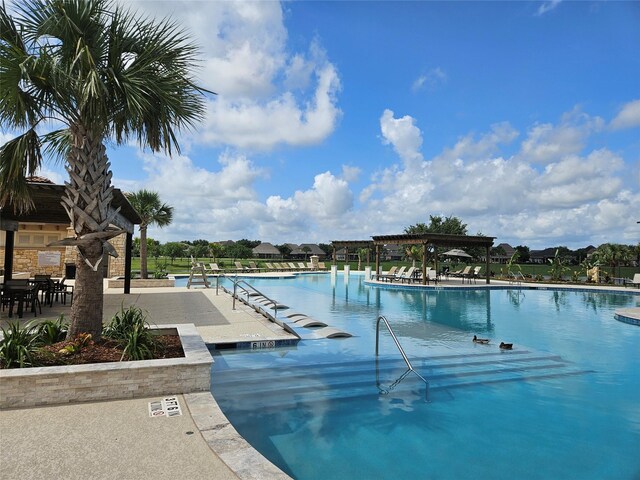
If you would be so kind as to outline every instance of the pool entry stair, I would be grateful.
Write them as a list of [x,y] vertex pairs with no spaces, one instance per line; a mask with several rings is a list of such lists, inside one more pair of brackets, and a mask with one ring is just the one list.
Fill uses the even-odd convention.
[[[231,398],[236,408],[256,409],[256,400],[262,408],[277,408],[307,403],[354,400],[391,394],[394,399],[409,401],[438,401],[455,399],[455,390],[479,388],[515,382],[531,382],[591,373],[551,353],[524,350],[484,352],[479,353],[475,349],[463,352],[412,358],[412,363],[421,376],[428,380],[428,387],[416,376],[408,376],[406,363],[395,355],[341,363],[317,363],[305,365],[286,365],[252,368],[251,357],[260,353],[240,355],[232,352],[225,352],[223,358],[233,369],[212,371],[212,388],[218,399]],[[247,369],[238,369],[237,362],[246,365]],[[387,385],[386,389],[380,389],[378,383]]]
[[302,313],[281,314],[278,318],[278,313],[289,309],[288,306],[268,297],[244,280],[232,280],[235,289],[231,292],[224,287],[222,288],[233,297],[234,305],[237,300],[252,308],[270,321],[278,325],[284,330],[302,340],[312,340],[328,338],[345,338],[353,336],[342,330],[329,326],[325,323],[312,318]]

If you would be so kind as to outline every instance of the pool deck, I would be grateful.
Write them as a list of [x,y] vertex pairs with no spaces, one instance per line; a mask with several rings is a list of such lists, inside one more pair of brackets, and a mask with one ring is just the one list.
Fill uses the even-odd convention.
[[[20,409],[0,410],[0,440],[2,444],[0,470],[5,478],[86,478],[88,474],[92,479],[135,478],[212,480],[235,479],[285,479],[290,478],[268,462],[234,431],[209,393],[178,395],[183,415],[167,418],[150,418],[147,405],[158,398],[147,398]],[[134,288],[129,296],[112,289],[105,289],[104,318],[108,319],[123,306],[135,304],[147,311],[154,324],[193,323],[206,343],[238,343],[250,341],[289,340],[295,338],[242,303],[236,302],[234,307],[231,296],[215,289],[176,288]],[[69,306],[43,307],[43,314],[36,319],[55,318],[61,313],[69,314]],[[579,287],[584,290],[638,293],[637,289],[625,289],[620,286]],[[640,321],[640,307],[617,310],[615,314]],[[437,287],[449,286],[453,288],[486,288],[486,283],[463,285],[459,282],[444,282]],[[535,284],[539,288],[565,288],[558,285]],[[492,281],[491,286],[508,286],[509,282]],[[0,318],[0,325],[6,328],[7,318],[5,312]],[[24,321],[33,320],[32,315],[25,315]]]

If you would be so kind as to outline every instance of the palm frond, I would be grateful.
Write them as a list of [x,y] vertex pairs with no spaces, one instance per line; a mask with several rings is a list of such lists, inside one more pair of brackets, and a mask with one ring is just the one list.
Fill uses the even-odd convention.
[[29,193],[25,177],[35,174],[42,164],[41,148],[41,141],[34,129],[29,129],[26,133],[6,142],[0,149],[0,206],[5,207],[11,206],[17,212],[23,212],[31,209],[33,205]]

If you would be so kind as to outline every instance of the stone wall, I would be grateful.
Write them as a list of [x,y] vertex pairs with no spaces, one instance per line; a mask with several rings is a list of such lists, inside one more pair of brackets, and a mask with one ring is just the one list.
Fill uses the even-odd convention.
[[119,255],[117,258],[113,257],[109,257],[109,266],[108,275],[110,278],[124,276],[125,274],[125,254],[126,238],[126,234],[122,234],[110,240],[110,242],[114,247]]
[[[60,277],[64,276],[65,262],[65,247],[56,248],[46,247],[44,248],[14,248],[13,265],[13,272],[27,272],[30,278],[37,274],[48,274],[54,277]],[[56,252],[60,252],[60,265],[56,266],[38,266],[38,251]],[[0,246],[0,258],[4,264],[5,248]]]
[[180,336],[185,354],[184,358],[118,362],[96,364],[0,370],[0,409],[9,408],[19,408],[70,403],[146,397],[160,395],[173,395],[182,393],[205,392],[210,390],[210,371],[213,360],[205,344],[193,324],[162,326],[162,333],[166,333],[168,329],[174,329]]
[[[54,277],[61,277],[65,276],[65,264],[75,264],[77,259],[77,249],[74,247],[47,247],[43,245],[39,246],[19,246],[16,241],[14,245],[13,272],[28,272],[31,278],[36,274],[48,274]],[[125,272],[125,256],[126,234],[122,234],[110,240],[119,255],[117,258],[108,256],[108,262],[107,277],[113,277],[124,276]],[[57,252],[61,252],[59,266],[38,266],[38,251]],[[19,230],[16,235],[23,232],[28,233],[39,230],[35,230],[38,225],[28,224],[20,224]],[[54,226],[45,227],[50,229],[57,228],[51,232],[59,232],[62,228],[67,229],[65,237],[73,237],[74,233],[72,228],[63,226]],[[4,246],[0,246],[0,265],[4,265],[4,255],[5,250]],[[44,233],[48,232],[45,228]]]
[[[175,279],[131,279],[131,288],[142,288],[165,287],[175,287]],[[107,281],[107,288],[117,288],[119,289],[124,288],[124,279],[114,279],[112,278]]]

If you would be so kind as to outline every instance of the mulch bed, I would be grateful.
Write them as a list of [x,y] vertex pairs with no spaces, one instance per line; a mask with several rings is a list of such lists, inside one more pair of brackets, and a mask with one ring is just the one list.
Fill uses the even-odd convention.
[[[117,362],[121,360],[122,356],[122,349],[115,341],[104,338],[83,347],[80,351],[71,354],[59,353],[61,349],[74,342],[68,341],[60,342],[42,347],[36,355],[37,363],[42,366],[50,366],[73,365],[112,362]],[[185,357],[179,335],[159,335],[154,337],[157,343],[157,347],[154,353],[154,359],[175,358]],[[123,360],[127,360],[126,356]]]

